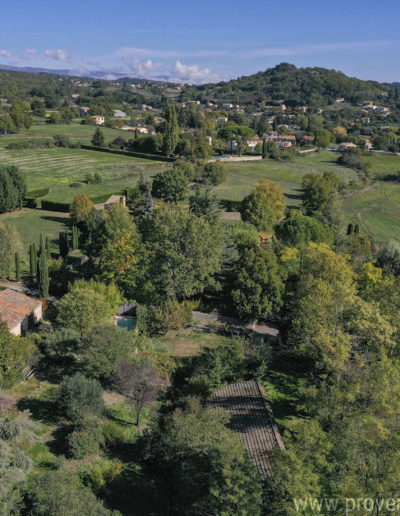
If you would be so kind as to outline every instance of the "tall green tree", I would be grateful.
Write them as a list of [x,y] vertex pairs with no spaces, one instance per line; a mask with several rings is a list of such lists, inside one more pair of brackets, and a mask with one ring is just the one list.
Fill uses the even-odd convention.
[[264,249],[258,246],[252,246],[251,248],[239,248],[239,259],[233,268],[233,281],[231,293],[232,301],[236,312],[240,318],[253,322],[266,318],[277,311],[281,307],[284,287],[280,272],[277,258],[273,250],[268,249]]
[[48,267],[47,256],[44,250],[40,255],[37,265],[37,283],[38,295],[40,298],[47,299],[49,296],[49,284],[50,286]]
[[165,119],[163,135],[163,151],[166,156],[169,157],[174,154],[175,149],[177,145],[179,137],[179,126],[176,113],[175,106],[171,104],[167,107],[165,115]]
[[20,256],[18,252],[15,252],[15,273],[16,281],[20,281],[21,277],[21,269]]
[[145,244],[149,252],[146,261],[143,265],[148,267],[149,278],[158,295],[165,297],[171,297],[181,300],[203,292],[206,287],[214,283],[214,275],[220,270],[222,246],[221,229],[217,224],[211,224],[201,217],[197,217],[188,210],[184,205],[166,204],[154,211],[153,215],[147,219],[142,230]]
[[189,194],[187,177],[181,168],[173,168],[157,174],[154,178],[152,185],[152,196],[167,202],[179,202],[185,200]]
[[60,232],[59,235],[59,251],[62,258],[64,259],[68,256],[69,250],[69,245],[68,236],[66,232]]
[[30,268],[30,272],[31,276],[36,276],[37,272],[37,253],[35,243],[31,244],[29,248]]

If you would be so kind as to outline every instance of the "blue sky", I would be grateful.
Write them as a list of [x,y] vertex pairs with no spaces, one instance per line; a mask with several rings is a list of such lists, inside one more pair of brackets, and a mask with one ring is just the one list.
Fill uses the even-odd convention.
[[34,0],[2,1],[0,20],[0,60],[2,64],[76,70],[84,73],[88,70],[103,70],[111,74],[118,72],[133,76],[150,78],[165,77],[178,82],[200,83],[232,78],[263,70],[284,61],[300,66],[320,66],[337,69],[351,76],[382,81],[400,81],[399,55],[400,51],[400,0],[363,1],[359,0],[303,0],[269,1],[217,0],[211,1],[153,0],[149,2],[130,0],[107,1],[103,0]]

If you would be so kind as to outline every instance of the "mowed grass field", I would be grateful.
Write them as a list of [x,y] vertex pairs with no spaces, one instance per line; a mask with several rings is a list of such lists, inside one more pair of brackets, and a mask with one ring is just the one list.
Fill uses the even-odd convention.
[[400,241],[400,184],[379,182],[369,189],[355,194],[341,202],[342,209],[349,223],[358,223],[360,227],[360,231],[375,242],[386,242],[390,240],[396,240]]
[[[80,142],[83,144],[90,144],[90,141],[97,126],[76,124],[73,123],[68,125],[64,124],[46,124],[34,125],[23,132],[16,135],[12,135],[2,136],[0,139],[0,147],[2,147],[13,141],[43,138],[52,138],[55,134],[64,136],[75,142]],[[132,132],[116,129],[104,127],[100,127],[103,133],[107,144],[119,136],[121,136],[127,140],[134,137]]]
[[[50,189],[49,193],[44,199],[60,202],[71,202],[77,194],[84,193],[90,197],[108,193],[112,193],[136,185],[138,179],[141,172],[148,178],[166,167],[163,163],[136,158],[80,149],[72,149],[56,148],[36,150],[8,150],[0,147],[0,163],[16,165],[26,173],[28,190],[40,187],[46,187]],[[88,185],[84,183],[78,187],[70,187],[72,183],[84,181],[86,174],[97,172],[103,177],[103,182],[96,185]]]
[[302,179],[305,174],[310,172],[323,173],[327,171],[333,171],[344,181],[349,181],[357,177],[354,170],[336,164],[337,154],[329,151],[324,151],[295,156],[294,161],[286,162],[280,162],[272,159],[249,162],[233,162],[227,164],[228,170],[228,179],[226,183],[217,187],[217,191],[220,198],[234,200],[240,200],[252,190],[259,180],[266,179],[277,182],[281,184],[287,199],[287,204],[299,204],[301,201],[301,187]]
[[59,250],[58,240],[59,238],[59,233],[68,230],[69,214],[35,209],[24,208],[23,210],[8,214],[0,215],[0,223],[12,224],[17,228],[23,245],[23,251],[21,255],[24,271],[29,269],[28,255],[29,245],[34,242],[38,248],[41,233],[44,238],[49,236],[52,253],[58,254]]

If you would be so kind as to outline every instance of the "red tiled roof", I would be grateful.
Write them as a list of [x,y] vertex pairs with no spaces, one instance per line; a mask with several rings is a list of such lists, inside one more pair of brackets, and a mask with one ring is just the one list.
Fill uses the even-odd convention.
[[3,321],[7,322],[9,329],[13,329],[16,325],[24,320],[27,315],[28,315],[40,305],[41,305],[41,301],[29,297],[23,294],[9,289],[0,291],[0,316]]
[[240,382],[218,389],[207,404],[208,407],[220,410],[227,410],[231,416],[229,427],[240,434],[243,439],[245,447],[249,456],[262,478],[272,475],[269,456],[272,449],[277,446],[284,450],[284,445],[274,419],[272,411],[261,383],[256,379],[251,380]]

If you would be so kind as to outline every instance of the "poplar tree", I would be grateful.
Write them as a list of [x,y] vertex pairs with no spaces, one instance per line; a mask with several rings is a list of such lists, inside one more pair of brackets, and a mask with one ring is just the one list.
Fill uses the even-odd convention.
[[166,156],[169,157],[174,153],[176,146],[178,142],[179,134],[179,127],[175,107],[174,105],[169,105],[166,111],[165,118],[165,125],[163,139],[163,151]]

